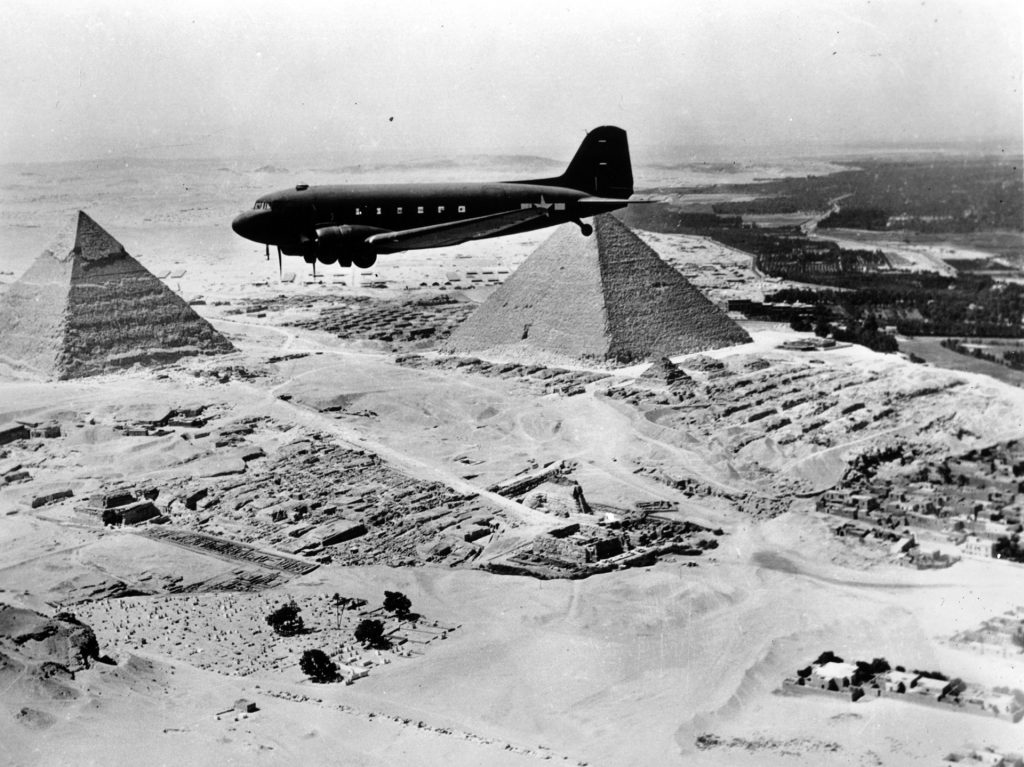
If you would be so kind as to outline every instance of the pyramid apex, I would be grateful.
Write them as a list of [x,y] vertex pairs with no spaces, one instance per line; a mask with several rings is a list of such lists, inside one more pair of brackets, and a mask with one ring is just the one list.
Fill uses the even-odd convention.
[[127,255],[124,246],[119,242],[83,210],[79,210],[77,215],[74,245],[74,254],[88,260],[95,260],[115,256]]

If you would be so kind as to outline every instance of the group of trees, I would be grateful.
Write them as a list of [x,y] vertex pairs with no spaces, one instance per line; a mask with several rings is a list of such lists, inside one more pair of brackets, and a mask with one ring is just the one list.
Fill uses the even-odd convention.
[[941,346],[957,353],[1003,365],[1016,370],[1024,370],[1024,351],[1018,349],[1004,351],[1001,356],[986,352],[980,347],[971,348],[958,339],[948,338],[940,342]]
[[1020,536],[1015,534],[1009,537],[1005,536],[999,538],[993,546],[993,557],[1007,560],[1015,562],[1024,562],[1024,547],[1022,547]]
[[1024,286],[993,282],[989,277],[960,277],[956,279],[934,275],[893,275],[872,283],[862,280],[850,280],[845,290],[806,288],[784,288],[765,296],[768,303],[805,303],[815,305],[814,317],[826,316],[829,320],[866,321],[869,316],[896,326],[899,333],[910,336],[927,335],[1014,338],[1024,337]]
[[732,185],[723,190],[758,195],[754,200],[714,204],[715,213],[741,214],[750,213],[789,213],[799,211],[826,211],[835,198],[842,198],[843,211],[850,210],[850,217],[833,225],[860,228],[906,229],[921,232],[969,232],[994,229],[1021,230],[1024,225],[1024,178],[1020,175],[1020,158],[964,157],[933,157],[926,160],[858,160],[857,165],[828,175],[788,178],[748,185]]
[[852,319],[841,326],[835,326],[828,322],[820,319],[815,323],[814,333],[822,338],[831,335],[837,341],[859,344],[875,351],[889,353],[898,351],[898,343],[893,335],[881,331],[874,316],[870,314],[860,321]]
[[[278,635],[287,637],[299,635],[307,632],[299,607],[293,599],[275,609],[266,617],[266,621]],[[323,651],[318,649],[310,649],[303,652],[299,664],[302,671],[314,683],[327,683],[337,681],[340,677],[337,667]],[[389,646],[383,622],[376,619],[366,618],[355,627],[354,638],[366,647],[384,648]],[[411,600],[401,592],[384,591],[383,609],[404,621],[415,616],[411,611]],[[350,601],[336,594],[331,598],[340,622],[340,612]]]

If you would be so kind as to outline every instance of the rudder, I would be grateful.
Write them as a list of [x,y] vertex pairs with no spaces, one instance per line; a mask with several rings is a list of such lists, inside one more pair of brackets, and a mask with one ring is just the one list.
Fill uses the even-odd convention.
[[626,199],[633,193],[633,180],[626,131],[615,126],[601,126],[589,132],[581,144],[561,179],[566,186],[588,192],[594,196]]
[[558,177],[520,181],[514,183],[569,187],[586,193],[592,196],[619,199],[626,199],[633,194],[633,180],[626,131],[614,126],[601,126],[590,131],[583,140],[565,172]]

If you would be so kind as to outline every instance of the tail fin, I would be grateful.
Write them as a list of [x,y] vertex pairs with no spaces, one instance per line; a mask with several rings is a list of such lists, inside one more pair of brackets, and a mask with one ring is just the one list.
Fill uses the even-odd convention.
[[627,199],[633,192],[633,179],[626,132],[620,128],[612,126],[600,126],[587,134],[565,172],[558,177],[517,182],[527,184],[561,186],[583,191],[592,196],[621,199]]

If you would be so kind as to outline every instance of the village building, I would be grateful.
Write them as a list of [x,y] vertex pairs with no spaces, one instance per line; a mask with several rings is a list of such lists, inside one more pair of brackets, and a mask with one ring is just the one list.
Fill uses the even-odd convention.
[[590,527],[582,528],[577,524],[572,524],[537,537],[533,543],[533,554],[562,564],[573,565],[589,564],[621,554],[626,549],[623,537],[601,527]]
[[840,691],[850,686],[850,681],[857,669],[855,664],[836,661],[832,661],[819,666],[813,666],[807,682],[808,686],[835,691]]
[[901,694],[905,693],[913,686],[914,682],[919,676],[918,673],[894,670],[890,670],[879,677],[883,690],[888,693],[894,693]]
[[962,553],[967,556],[983,558],[992,558],[995,544],[994,540],[986,538],[981,538],[973,535],[967,537],[960,546]]

